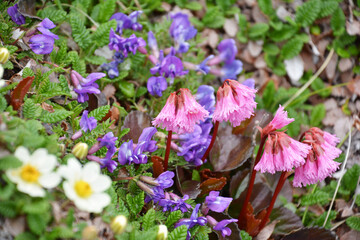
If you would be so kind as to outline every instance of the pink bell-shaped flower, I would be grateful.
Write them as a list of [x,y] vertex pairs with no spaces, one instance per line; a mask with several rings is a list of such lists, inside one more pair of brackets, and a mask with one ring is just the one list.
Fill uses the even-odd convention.
[[244,119],[250,118],[254,114],[254,110],[257,104],[254,99],[255,97],[256,90],[248,87],[234,80],[228,79],[224,81],[223,86],[218,89],[217,96],[217,101],[214,114],[213,115],[213,122],[220,121],[218,122],[226,121],[230,121],[233,127],[239,126]]
[[337,137],[318,128],[313,127],[306,131],[304,135],[306,140],[302,141],[312,147],[307,156],[305,164],[295,169],[295,174],[293,184],[296,188],[297,187],[305,186],[309,184],[314,184],[325,179],[333,173],[339,168],[340,163],[334,161],[341,153],[340,149],[336,148],[336,144],[340,141]]
[[273,119],[267,126],[262,129],[262,135],[265,135],[276,130],[278,130],[289,124],[294,121],[294,118],[288,118],[288,114],[287,113],[281,105],[279,105],[279,107]]

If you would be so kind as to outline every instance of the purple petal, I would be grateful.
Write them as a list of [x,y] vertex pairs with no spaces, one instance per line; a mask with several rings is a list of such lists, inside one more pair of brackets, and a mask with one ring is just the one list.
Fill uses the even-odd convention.
[[51,29],[56,27],[56,25],[48,18],[44,18],[42,22],[37,25],[40,27],[42,27],[46,29]]
[[35,35],[34,36],[30,38],[29,43],[30,48],[37,54],[48,54],[52,52],[54,43],[54,39],[53,38],[46,35],[42,35]]

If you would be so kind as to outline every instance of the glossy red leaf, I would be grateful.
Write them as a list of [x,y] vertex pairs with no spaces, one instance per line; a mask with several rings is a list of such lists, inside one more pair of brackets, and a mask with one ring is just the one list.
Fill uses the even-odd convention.
[[35,77],[33,76],[31,77],[27,77],[25,78],[21,81],[19,83],[16,87],[12,93],[11,98],[11,105],[13,106],[14,110],[18,110],[22,104],[25,96],[29,90],[32,84]]
[[219,191],[226,185],[227,181],[225,177],[220,177],[222,178],[209,178],[209,179],[205,181],[200,184],[201,194],[202,195],[206,195],[211,191]]
[[152,155],[151,160],[153,164],[153,173],[155,178],[157,178],[160,174],[164,172],[163,159],[161,157],[157,156],[153,156]]
[[303,226],[302,222],[299,216],[287,208],[281,207],[278,208],[274,208],[271,213],[270,218],[272,220],[274,220],[279,221],[276,226],[274,232],[274,233],[284,235],[282,234],[287,234],[292,231],[302,228]]

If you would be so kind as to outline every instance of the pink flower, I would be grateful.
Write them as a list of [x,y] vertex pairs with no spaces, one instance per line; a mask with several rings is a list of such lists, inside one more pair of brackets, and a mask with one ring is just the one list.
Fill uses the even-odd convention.
[[236,81],[227,79],[224,82],[223,86],[218,89],[217,96],[217,101],[215,111],[213,115],[213,121],[230,121],[233,127],[239,126],[243,120],[251,117],[254,113],[255,108],[257,103],[254,101],[256,90],[243,85]]
[[340,163],[334,161],[341,153],[340,149],[336,148],[336,144],[340,141],[337,137],[333,135],[314,127],[309,129],[308,131],[304,133],[305,139],[306,140],[302,141],[312,147],[306,159],[306,163],[302,166],[295,169],[295,174],[293,184],[296,188],[297,187],[305,186],[309,184],[314,184],[325,179],[333,173],[339,168]]
[[195,98],[193,97],[188,89],[183,89],[183,88],[178,91],[171,94],[168,99],[164,107],[159,114],[153,121],[152,124],[155,126],[164,128],[168,131],[173,131],[179,134],[194,132],[194,125],[199,122],[204,120],[209,114],[209,112],[203,108],[200,104],[196,102]]
[[294,167],[297,168],[305,163],[305,158],[311,148],[309,145],[299,142],[291,138],[286,134],[282,132],[273,132],[268,135],[266,142],[264,152],[260,160],[254,169],[257,171],[261,171],[262,173],[267,172],[274,174],[277,171],[291,171]]
[[263,129],[262,130],[262,135],[265,135],[276,130],[278,130],[294,121],[294,118],[288,118],[287,113],[281,105],[279,105],[279,107],[272,121]]

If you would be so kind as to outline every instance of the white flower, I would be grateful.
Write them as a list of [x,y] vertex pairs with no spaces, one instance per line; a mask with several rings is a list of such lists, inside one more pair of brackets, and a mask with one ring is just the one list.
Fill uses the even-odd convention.
[[73,201],[77,207],[81,210],[89,212],[100,213],[104,207],[106,207],[110,202],[110,196],[103,192],[111,186],[111,180],[108,176],[100,174],[100,167],[98,163],[94,162],[89,162],[82,167],[80,163],[74,158],[70,158],[66,166],[61,166],[59,170],[60,174],[67,180],[63,182],[63,186],[66,196]]
[[41,197],[45,196],[45,190],[42,188],[53,188],[57,186],[60,182],[61,178],[59,174],[53,171],[57,163],[56,156],[48,154],[47,149],[38,149],[31,155],[28,150],[24,147],[20,146],[16,150],[14,154],[23,164],[21,167],[14,169],[10,169],[6,171],[6,174],[11,181],[17,184],[17,189],[22,192],[26,193],[33,197]]

